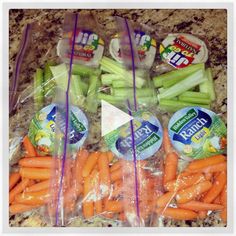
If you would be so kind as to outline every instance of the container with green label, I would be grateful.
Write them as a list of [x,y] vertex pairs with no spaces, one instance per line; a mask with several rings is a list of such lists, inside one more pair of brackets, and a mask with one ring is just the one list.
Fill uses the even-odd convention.
[[[55,146],[55,139],[60,140],[59,151],[63,148],[64,137],[65,127],[65,114],[66,110],[64,105],[54,104],[50,104],[39,111],[35,115],[31,122],[29,129],[29,137],[32,143],[37,149],[39,152],[46,153],[53,153]],[[69,145],[70,151],[77,151],[84,142],[88,134],[88,121],[84,113],[78,108],[74,106],[71,106],[69,116]],[[56,134],[58,136],[55,138]]]
[[187,107],[176,112],[172,117],[169,122],[168,129],[170,138],[173,145],[176,150],[184,157],[189,157],[195,159],[199,159],[211,156],[213,155],[226,153],[226,149],[227,139],[226,140],[227,132],[226,127],[223,121],[213,112],[207,109],[199,107]]

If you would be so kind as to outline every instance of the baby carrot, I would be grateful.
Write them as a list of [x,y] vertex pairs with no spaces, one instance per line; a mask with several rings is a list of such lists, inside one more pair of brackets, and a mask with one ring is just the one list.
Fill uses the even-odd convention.
[[220,197],[220,201],[222,205],[227,206],[227,186],[226,183],[223,189],[220,194],[219,199]]
[[11,174],[10,172],[9,181],[9,190],[11,190],[17,183],[20,179],[21,177],[19,173],[20,172],[12,172]]
[[124,213],[125,212],[121,212],[120,214],[119,212],[119,220],[122,221],[126,221],[126,217]]
[[213,202],[215,204],[223,204],[221,202],[220,195],[218,195]]
[[196,160],[190,163],[187,168],[190,170],[195,170],[204,168],[210,166],[223,162],[226,160],[225,156],[221,155],[214,155],[216,156],[209,157],[204,159]]
[[156,204],[157,202],[157,206],[158,208],[162,207],[165,207],[169,205],[174,198],[176,194],[177,193],[172,192],[168,192],[164,194],[157,199]]
[[43,205],[28,205],[16,203],[17,204],[12,204],[9,208],[10,213],[13,214],[21,213],[32,210],[32,209],[37,208]]
[[83,177],[87,177],[91,172],[94,167],[97,163],[97,160],[100,154],[99,152],[95,152],[91,153],[88,157],[88,159],[87,159],[83,169],[82,174]]
[[178,191],[185,188],[189,187],[200,182],[204,181],[205,179],[204,175],[200,173],[196,173],[188,176],[183,176],[179,175],[176,180],[173,180],[166,183],[165,186],[164,186],[167,191]]
[[18,194],[22,192],[23,192],[23,191],[28,185],[30,181],[29,179],[22,179],[22,181],[20,182],[10,191],[9,196],[9,203],[12,203],[16,196]]
[[98,159],[99,178],[100,184],[100,189],[102,196],[104,196],[108,195],[110,188],[110,184],[111,182],[110,177],[109,164],[108,157],[106,153],[101,153]]
[[157,208],[156,212],[161,215],[167,217],[172,218],[170,219],[181,220],[192,220],[197,218],[198,214],[195,212],[190,210],[178,208],[173,208],[167,207],[169,208]]
[[118,180],[122,179],[123,173],[122,174],[122,169],[120,168],[116,170],[115,170],[112,172],[111,172],[110,176],[111,182],[114,182]]
[[210,172],[206,172],[208,173],[204,173],[205,177],[205,179],[211,181],[213,176],[214,175]]
[[89,199],[90,196],[89,196],[92,190],[91,176],[87,176],[84,181],[84,190],[83,195],[84,193],[83,206],[83,214],[84,218],[87,218],[85,219],[92,217],[94,214],[94,204],[93,200]]
[[163,133],[163,144],[164,152],[167,154],[171,152],[172,152],[172,147],[168,132],[168,129],[166,128],[164,128]]
[[35,157],[37,156],[37,152],[36,152],[35,148],[31,142],[28,136],[25,136],[23,140],[23,145],[25,149],[27,152],[27,156],[31,157]]
[[110,168],[110,172],[112,172],[120,168],[121,168],[121,165],[120,161],[118,161],[114,163]]
[[213,186],[212,186],[204,197],[203,200],[203,202],[208,203],[210,203],[214,201],[214,200],[220,193],[223,189],[225,184],[226,184],[226,179],[227,177],[226,172],[221,172],[216,178],[213,184]]
[[227,164],[225,160],[224,162],[222,162],[217,164],[202,168],[193,170],[187,170],[189,174],[190,173],[195,173],[199,172],[206,173],[216,173],[214,174],[215,177],[215,174],[218,175],[219,172],[226,171],[227,167]]
[[183,203],[185,203],[194,199],[199,195],[207,191],[212,187],[212,183],[209,181],[204,181],[185,189],[181,190],[177,193],[176,198],[178,204]]
[[43,190],[35,192],[25,193],[18,194],[15,198],[16,202],[28,205],[38,205],[45,204],[49,201],[50,197],[50,194],[48,188],[47,190]]
[[165,161],[164,171],[163,182],[164,185],[168,182],[175,179],[176,177],[178,161],[178,157],[176,153],[174,152],[172,152],[167,154]]
[[199,201],[189,201],[189,202],[182,204],[178,204],[178,207],[183,209],[187,209],[195,211],[216,210],[221,210],[225,207],[223,205],[215,204],[206,203]]
[[95,206],[96,215],[97,213],[98,215],[102,213],[102,200],[101,199],[96,201],[95,202],[94,204]]
[[57,159],[53,159],[53,158],[49,156],[45,156],[43,157],[28,157],[20,159],[19,164],[20,166],[25,167],[32,167],[45,168],[49,168],[53,167],[53,162]]
[[203,210],[201,211],[199,211],[198,214],[198,218],[201,219],[205,219],[207,216],[207,212],[209,211]]
[[106,210],[110,212],[117,213],[122,212],[124,209],[123,203],[120,199],[119,201],[117,200],[108,200],[106,203]]
[[49,189],[50,185],[50,180],[46,180],[42,181],[31,186],[26,188],[25,191],[26,192],[34,192],[39,191],[45,189]]
[[111,151],[107,151],[106,153],[108,158],[109,163],[112,162],[113,158],[114,160],[114,155]]
[[51,176],[51,170],[47,168],[48,169],[44,168],[33,168],[25,167],[21,167],[20,170],[20,174],[22,178],[27,178],[31,179],[42,180],[49,179]]
[[82,183],[83,179],[82,172],[84,166],[87,160],[89,154],[87,150],[83,149],[80,149],[78,153],[76,159],[75,164],[72,171],[73,173],[72,175],[74,180],[75,180],[77,184]]

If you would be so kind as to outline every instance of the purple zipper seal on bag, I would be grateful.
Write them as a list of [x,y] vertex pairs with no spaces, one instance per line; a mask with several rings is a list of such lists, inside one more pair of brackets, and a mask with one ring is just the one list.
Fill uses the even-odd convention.
[[[131,135],[132,141],[133,159],[134,166],[135,182],[135,188],[136,206],[136,210],[138,218],[139,224],[140,226],[140,217],[139,198],[138,186],[137,169],[137,160],[136,153],[135,142],[134,131],[133,120],[130,120]],[[134,107],[135,113],[137,110],[136,91],[136,87],[135,70],[135,62],[133,48],[131,37],[131,35],[128,23],[126,19],[123,20],[125,20],[125,24],[128,34],[131,52],[132,66],[133,84],[133,93]],[[132,113],[130,104],[129,100],[127,100],[129,115],[132,116]]]
[[27,24],[24,31],[23,37],[23,41],[21,41],[19,53],[17,55],[16,59],[16,63],[14,73],[13,82],[13,86],[11,90],[12,94],[10,98],[10,112],[11,112],[13,108],[13,104],[15,95],[17,82],[19,77],[21,62],[22,64],[23,57],[25,53],[27,46],[28,39],[30,31],[31,25],[32,24]]
[[78,16],[79,15],[75,14],[75,20],[73,32],[72,50],[71,52],[70,63],[69,67],[68,80],[66,94],[66,117],[65,126],[64,145],[63,151],[62,168],[61,173],[59,190],[57,199],[56,218],[56,227],[58,224],[59,214],[58,210],[59,212],[60,197],[62,189],[62,184],[64,175],[65,167],[65,163],[67,151],[68,132],[69,116],[69,92],[71,76],[73,60],[75,43],[76,33],[77,26]]

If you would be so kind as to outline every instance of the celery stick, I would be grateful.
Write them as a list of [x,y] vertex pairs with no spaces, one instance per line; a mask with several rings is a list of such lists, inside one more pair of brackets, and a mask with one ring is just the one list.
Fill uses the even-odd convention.
[[159,99],[170,99],[181,94],[182,93],[200,84],[206,81],[206,78],[204,78],[203,70],[198,70],[178,83],[167,89],[157,96],[159,96]]
[[83,79],[80,79],[80,82],[79,82],[82,89],[84,95],[86,95],[88,90],[88,84],[85,82],[81,80]]
[[[131,88],[111,88],[111,94],[115,96],[119,96],[122,97],[131,98],[133,95],[133,89]],[[146,97],[154,95],[154,90],[149,88],[144,88],[140,89],[136,89],[136,96],[139,97]]]
[[53,95],[53,92],[55,88],[56,83],[55,82],[55,78],[54,80],[53,75],[51,71],[50,66],[54,66],[55,64],[56,63],[50,61],[46,63],[44,69],[44,94],[46,97],[49,96]]
[[97,102],[97,92],[98,80],[98,76],[96,75],[91,75],[89,79],[89,85],[87,94],[86,103],[86,107],[89,112],[91,112],[95,113],[97,110],[98,103]]
[[163,81],[163,86],[164,88],[168,88],[177,83],[185,79],[187,77],[177,78],[179,77],[175,78],[174,78],[170,80],[167,80]]
[[73,75],[71,76],[70,93],[72,93],[72,101],[75,105],[79,106],[83,106],[85,101],[85,97],[83,91],[83,89],[81,83],[81,79],[79,75]]
[[179,101],[190,102],[190,103],[205,104],[210,104],[211,102],[212,101],[208,98],[201,98],[187,97],[183,95],[180,95],[179,97]]
[[100,100],[104,100],[112,104],[116,104],[124,101],[125,99],[124,97],[120,97],[107,94],[100,92],[97,94],[97,98]]
[[68,83],[68,71],[66,65],[67,64],[62,63],[62,64],[55,66],[50,66],[50,69],[56,82],[57,86],[61,88],[62,90],[66,91]]
[[185,107],[192,106],[198,106],[203,107],[209,109],[210,109],[210,105],[202,104],[192,103],[190,102],[176,101],[169,99],[160,99],[159,104],[161,110],[164,110],[170,112],[174,112]]
[[123,79],[123,77],[119,75],[115,74],[102,74],[101,77],[101,81],[103,85],[111,85],[114,80],[119,80]]
[[161,87],[163,86],[163,82],[174,80],[175,84],[179,78],[180,80],[190,75],[198,70],[206,68],[204,67],[206,66],[202,63],[199,64],[197,64],[185,67],[186,68],[174,70],[160,75],[153,78],[155,88],[156,87]]
[[112,81],[112,87],[115,88],[119,88],[132,87],[129,83],[128,85],[127,82],[123,80],[116,80]]
[[43,70],[39,68],[37,68],[34,77],[34,102],[36,111],[40,110],[43,106],[44,100],[44,96],[43,79],[44,79],[43,74]]
[[94,74],[100,73],[97,71],[100,69],[97,69],[90,67],[78,64],[73,64],[72,69],[72,74],[77,75],[83,76],[84,77],[88,77]]
[[[101,68],[107,72],[119,75],[123,77],[127,82],[128,83],[132,85],[133,83],[133,76],[132,72],[128,71],[124,68],[123,68],[121,64],[117,62],[116,61],[106,57],[103,57],[101,61],[100,60]],[[135,77],[136,81],[136,87],[139,88],[140,88],[144,85],[145,81],[145,80],[141,78],[142,77],[136,75]]]
[[194,98],[204,98],[208,99],[209,97],[210,96],[206,93],[198,92],[191,91],[187,91],[183,93],[179,96],[189,97]]

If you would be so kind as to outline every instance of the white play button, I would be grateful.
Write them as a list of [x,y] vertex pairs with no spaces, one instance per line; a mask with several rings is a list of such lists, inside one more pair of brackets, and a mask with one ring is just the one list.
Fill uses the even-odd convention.
[[131,120],[134,118],[121,110],[112,105],[107,102],[103,100],[101,100],[101,130],[102,136],[104,136],[114,130],[125,124]]

